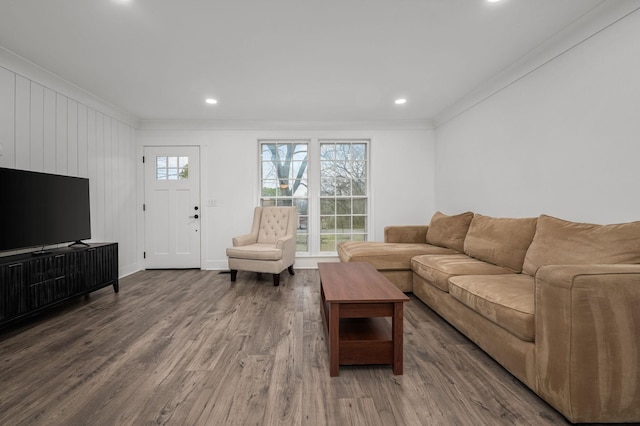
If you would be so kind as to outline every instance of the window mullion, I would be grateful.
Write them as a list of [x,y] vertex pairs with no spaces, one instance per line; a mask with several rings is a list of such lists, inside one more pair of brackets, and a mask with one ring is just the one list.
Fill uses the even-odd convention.
[[311,231],[309,234],[309,246],[311,255],[317,256],[319,254],[320,244],[319,235],[320,237],[320,182],[319,178],[320,174],[320,164],[319,160],[320,154],[319,143],[317,138],[311,138],[309,145],[309,160],[308,165],[309,187],[309,227]]

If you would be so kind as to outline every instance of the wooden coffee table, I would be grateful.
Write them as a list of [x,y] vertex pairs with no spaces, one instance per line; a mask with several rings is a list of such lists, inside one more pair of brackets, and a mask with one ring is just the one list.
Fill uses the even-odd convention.
[[[321,313],[326,327],[330,369],[330,376],[339,376],[339,365],[391,364],[395,375],[403,375],[403,303],[411,300],[367,262],[346,262],[344,263],[318,263],[320,276],[321,292]],[[392,317],[391,325],[382,317]]]

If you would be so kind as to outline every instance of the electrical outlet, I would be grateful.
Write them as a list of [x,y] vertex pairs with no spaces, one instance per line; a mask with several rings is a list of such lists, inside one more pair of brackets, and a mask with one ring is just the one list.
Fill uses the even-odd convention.
[[0,156],[3,156],[3,151],[2,144],[0,144]]

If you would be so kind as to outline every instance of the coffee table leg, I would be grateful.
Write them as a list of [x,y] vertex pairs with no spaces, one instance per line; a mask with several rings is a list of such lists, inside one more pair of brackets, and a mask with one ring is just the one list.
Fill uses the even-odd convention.
[[330,377],[334,377],[339,375],[339,329],[340,319],[339,304],[333,303],[329,305],[329,358],[330,368]]
[[393,373],[396,375],[403,375],[403,303],[394,303],[394,311],[392,319],[392,331],[393,353]]

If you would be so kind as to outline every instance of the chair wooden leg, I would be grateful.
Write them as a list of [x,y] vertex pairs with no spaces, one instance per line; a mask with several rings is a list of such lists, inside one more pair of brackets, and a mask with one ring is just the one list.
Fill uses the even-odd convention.
[[237,272],[239,271],[231,269],[233,270],[230,270],[231,281],[234,282],[235,282],[237,277]]
[[295,275],[294,268],[293,270],[293,265],[292,265],[288,267],[288,271],[290,275]]
[[273,285],[275,286],[279,286],[280,276],[280,274],[273,274]]

